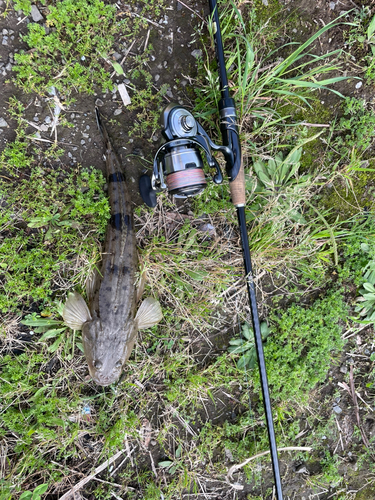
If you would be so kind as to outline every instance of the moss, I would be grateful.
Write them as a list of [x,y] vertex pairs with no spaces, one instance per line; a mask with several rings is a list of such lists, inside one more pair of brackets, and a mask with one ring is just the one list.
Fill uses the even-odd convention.
[[255,0],[254,4],[254,8],[257,14],[258,21],[266,21],[272,17],[277,17],[278,14],[280,14],[283,8],[278,0],[268,0],[268,5],[265,5],[262,0]]
[[[336,183],[325,190],[320,202],[321,206],[327,209],[331,209],[333,218],[339,217],[339,220],[346,220],[362,210],[365,211],[371,210],[374,206],[375,180],[375,172],[357,172],[352,176],[351,181],[352,186],[349,190],[344,179]],[[375,168],[375,160],[370,161],[370,168]]]
[[[261,26],[267,23],[267,33],[273,33],[273,37],[277,38],[277,34],[284,37],[273,48],[279,47],[288,41],[284,38],[293,39],[293,42],[304,43],[311,35],[311,27],[312,29],[311,19],[304,12],[293,7],[291,8],[281,4],[279,0],[267,0],[268,5],[264,5],[263,0],[254,0],[254,9],[258,26]],[[314,26],[313,31],[316,31]]]
[[369,486],[362,490],[357,493],[355,497],[356,500],[367,500],[371,498],[374,498],[375,494],[375,487],[373,486]]
[[363,462],[359,470],[354,470],[350,468],[350,466],[346,468],[345,472],[347,488],[348,489],[353,491],[358,490],[355,496],[355,500],[367,500],[375,498],[375,485],[370,482],[367,486],[362,489],[365,482],[368,482],[368,473],[371,471],[373,463],[372,459],[369,459]]
[[[280,115],[286,117],[286,122],[294,124],[300,122],[306,123],[329,124],[334,117],[332,110],[318,100],[311,101],[311,108],[307,106],[302,107],[301,102],[293,103],[281,107],[277,110]],[[307,143],[303,147],[303,153],[301,159],[300,173],[305,173],[313,171],[314,167],[318,167],[320,159],[324,156],[322,151],[323,147],[320,138]],[[313,136],[323,129],[320,128],[301,126],[297,127],[290,127],[290,134],[288,138],[288,144],[295,145],[296,138],[308,138]]]

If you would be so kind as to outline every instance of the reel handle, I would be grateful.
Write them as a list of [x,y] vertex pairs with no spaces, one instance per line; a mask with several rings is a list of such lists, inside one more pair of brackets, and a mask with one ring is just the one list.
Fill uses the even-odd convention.
[[246,203],[245,184],[244,165],[243,167],[242,154],[241,157],[241,164],[240,169],[234,181],[229,183],[231,196],[232,198],[232,203],[237,207],[244,207]]

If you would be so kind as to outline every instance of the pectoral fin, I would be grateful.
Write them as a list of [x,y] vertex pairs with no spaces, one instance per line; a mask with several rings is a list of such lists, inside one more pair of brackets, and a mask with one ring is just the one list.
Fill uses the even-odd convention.
[[141,304],[139,308],[135,318],[138,322],[138,329],[144,329],[149,328],[160,322],[163,316],[159,302],[155,298],[147,297]]
[[64,306],[63,312],[62,314],[65,324],[69,327],[75,330],[81,330],[84,323],[91,320],[91,315],[85,301],[79,293],[75,292],[68,295],[68,298]]

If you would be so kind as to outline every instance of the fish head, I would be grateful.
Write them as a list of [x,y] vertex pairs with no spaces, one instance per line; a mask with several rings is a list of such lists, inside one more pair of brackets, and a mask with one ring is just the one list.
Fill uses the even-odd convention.
[[128,322],[128,323],[122,330],[116,330],[103,324],[98,318],[83,325],[82,334],[83,346],[90,373],[95,383],[101,386],[107,386],[115,382],[119,379],[124,365],[130,355],[135,343],[137,330],[134,320]]

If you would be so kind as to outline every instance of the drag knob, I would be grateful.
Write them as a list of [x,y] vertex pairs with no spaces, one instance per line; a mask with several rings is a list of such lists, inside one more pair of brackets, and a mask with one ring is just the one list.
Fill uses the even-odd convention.
[[195,124],[195,119],[190,115],[183,115],[181,118],[181,124],[184,131],[189,132],[194,128]]

